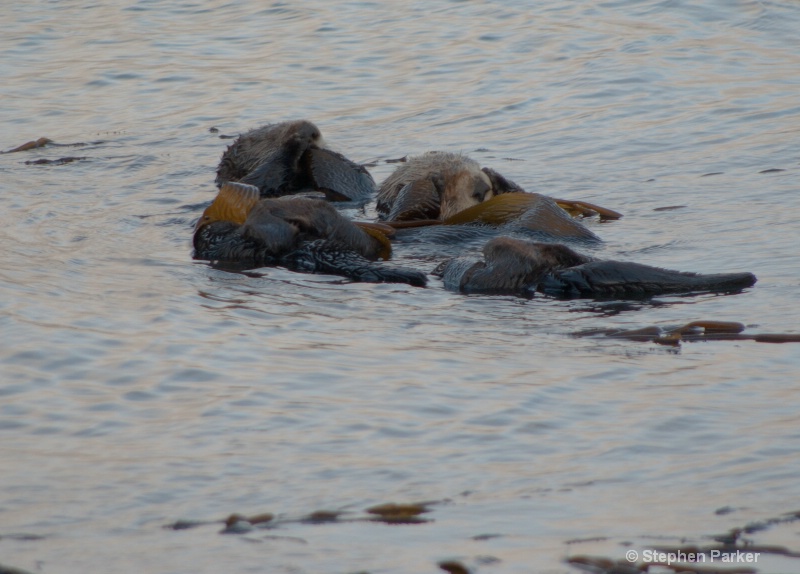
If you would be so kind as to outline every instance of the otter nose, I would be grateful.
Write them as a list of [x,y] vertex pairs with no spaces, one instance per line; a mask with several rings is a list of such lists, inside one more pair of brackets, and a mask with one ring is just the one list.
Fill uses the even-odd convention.
[[475,178],[474,182],[474,186],[472,196],[478,203],[483,202],[487,198],[487,194],[491,191],[491,186],[480,178]]

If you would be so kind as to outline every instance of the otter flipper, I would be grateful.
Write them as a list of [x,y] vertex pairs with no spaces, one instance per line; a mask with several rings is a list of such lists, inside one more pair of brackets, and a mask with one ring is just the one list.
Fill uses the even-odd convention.
[[441,204],[439,191],[431,177],[411,182],[403,186],[398,193],[386,218],[389,221],[438,220]]
[[572,239],[599,242],[600,238],[581,223],[568,215],[552,198],[545,196],[540,196],[540,200],[535,203],[523,214],[516,224],[528,231],[539,233],[544,233],[558,239]]
[[495,195],[510,193],[525,192],[525,190],[517,184],[501,175],[499,172],[487,167],[483,167],[482,170],[488,177]]
[[293,160],[291,153],[287,153],[285,149],[278,149],[268,155],[263,162],[250,172],[240,179],[241,183],[249,184],[258,188],[262,198],[282,196],[291,190],[293,186],[298,174],[292,166]]
[[413,286],[424,287],[427,282],[426,275],[416,270],[400,267],[393,267],[371,261],[340,243],[328,240],[316,240],[305,244],[284,256],[281,261],[287,268],[297,271],[312,273],[324,273],[343,276],[358,282],[383,283],[405,283]]
[[539,292],[562,298],[646,298],[659,295],[716,292],[724,293],[740,291],[755,284],[757,278],[751,273],[726,273],[706,275],[658,268],[631,262],[607,261],[593,261],[567,269],[556,270],[544,277],[535,288]]
[[[379,246],[378,250],[375,259],[389,260],[391,258],[392,250],[391,242],[388,235],[379,227],[374,224],[363,222],[354,222],[355,226],[375,240]],[[394,229],[387,226],[391,231],[394,235]]]
[[362,166],[331,150],[312,147],[306,153],[303,159],[306,165],[313,188],[326,194],[327,198],[333,201],[348,201],[365,202],[369,200],[376,190],[375,182],[367,170]]

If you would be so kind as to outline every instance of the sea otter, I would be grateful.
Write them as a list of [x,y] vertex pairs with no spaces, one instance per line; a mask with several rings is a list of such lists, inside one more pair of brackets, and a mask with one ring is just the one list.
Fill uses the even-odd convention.
[[663,269],[631,262],[595,260],[560,244],[537,243],[508,237],[498,237],[489,241],[483,248],[484,261],[463,257],[449,259],[438,266],[434,273],[442,278],[447,289],[471,293],[505,293],[531,296],[536,292],[560,298],[639,299],[662,295],[710,292],[735,292],[754,285],[757,277],[748,272],[712,274],[707,275]]
[[458,212],[491,198],[495,193],[490,179],[477,162],[462,154],[437,151],[432,151],[419,156],[411,157],[383,181],[378,192],[376,209],[385,219],[393,221],[422,220],[444,220]]
[[364,167],[325,147],[319,127],[305,119],[267,125],[247,132],[238,137],[224,152],[217,170],[216,184],[220,186],[227,182],[239,182],[257,186],[262,197],[277,197],[312,190],[323,193],[328,200],[366,202],[375,192],[375,182]]
[[364,223],[356,224],[344,217],[326,201],[304,197],[261,198],[257,187],[245,184],[229,182],[223,185],[214,201],[204,212],[196,224],[194,236],[194,258],[235,264],[249,268],[266,265],[281,265],[296,271],[337,274],[357,281],[370,282],[397,282],[420,286],[425,286],[426,276],[418,271],[375,263],[377,259],[389,259],[392,248],[386,235],[394,231],[379,224]]
[[599,215],[607,220],[622,217],[619,213],[585,202],[560,200],[536,193],[527,193],[518,185],[490,168],[481,168],[477,162],[462,154],[433,151],[409,159],[384,180],[378,192],[376,209],[384,221],[397,228],[437,225],[479,225],[497,228],[504,226],[518,230],[544,234],[561,239],[599,241],[599,237],[570,215]]

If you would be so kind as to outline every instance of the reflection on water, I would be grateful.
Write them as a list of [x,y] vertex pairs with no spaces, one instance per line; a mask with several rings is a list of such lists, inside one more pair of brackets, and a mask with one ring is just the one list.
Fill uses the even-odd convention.
[[[312,2],[295,5],[29,3],[14,6],[1,41],[3,151],[44,136],[58,144],[0,156],[3,196],[2,329],[0,532],[2,562],[34,571],[217,571],[396,572],[435,571],[437,562],[454,559],[486,572],[574,571],[562,559],[581,552],[622,558],[621,540],[643,548],[653,536],[697,539],[797,508],[797,348],[742,341],[687,343],[676,349],[622,339],[572,337],[592,329],[678,326],[700,318],[741,322],[752,332],[795,332],[797,173],[798,8],[766,2],[543,4],[438,1],[433,3]],[[625,213],[619,222],[586,222],[604,241],[592,255],[702,272],[753,271],[760,279],[754,288],[735,296],[671,297],[641,304],[453,295],[432,278],[430,288],[360,284],[272,268],[234,274],[190,260],[190,238],[194,220],[214,194],[214,173],[229,134],[290,117],[312,119],[330,143],[383,179],[395,166],[385,160],[435,149],[463,151],[533,191],[596,203]],[[383,502],[439,501],[426,525],[390,526],[360,522],[314,525],[288,522],[257,535],[218,536],[215,527],[165,532],[165,524],[271,512],[286,520],[320,510],[360,511]],[[428,273],[453,246],[431,249],[408,242],[402,259]],[[752,538],[798,549],[794,526],[775,526]],[[769,555],[756,565],[762,573],[797,570],[794,559]],[[598,537],[606,540],[568,545],[566,541]],[[370,206],[349,216],[374,217]]]

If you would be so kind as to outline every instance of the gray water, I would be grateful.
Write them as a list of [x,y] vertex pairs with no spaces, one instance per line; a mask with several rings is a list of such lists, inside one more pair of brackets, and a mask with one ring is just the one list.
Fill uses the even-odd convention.
[[[709,543],[707,536],[800,509],[800,346],[737,341],[689,342],[677,347],[573,334],[593,329],[680,325],[698,319],[741,321],[749,332],[798,332],[800,168],[800,7],[797,3],[741,0],[569,2],[187,2],[95,3],[34,1],[3,5],[0,41],[0,150],[45,136],[62,145],[0,155],[3,343],[0,356],[0,563],[42,573],[436,572],[439,560],[457,559],[477,572],[578,572],[564,560],[577,553],[613,557],[654,544]],[[392,172],[387,160],[434,149],[465,152],[531,191],[596,203],[625,213],[621,221],[585,223],[605,241],[589,254],[691,271],[752,271],[760,279],[752,289],[730,296],[671,297],[631,304],[451,294],[433,277],[428,288],[348,283],[340,278],[264,268],[246,275],[221,271],[191,259],[192,223],[214,195],[215,167],[231,136],[262,124],[296,118],[314,120],[330,145],[358,162],[372,162],[376,182]],[[435,501],[426,524],[390,525],[362,521],[310,525],[288,521],[318,510],[349,510],[354,518],[374,503]],[[179,520],[219,520],[233,513],[275,513],[283,523],[244,535],[221,535],[219,523],[176,532],[163,527]],[[800,550],[797,524],[782,524],[748,537]],[[759,572],[800,572],[799,559],[762,554]],[[429,272],[441,257],[408,257],[400,262]],[[370,206],[347,214],[366,220],[375,215]]]

